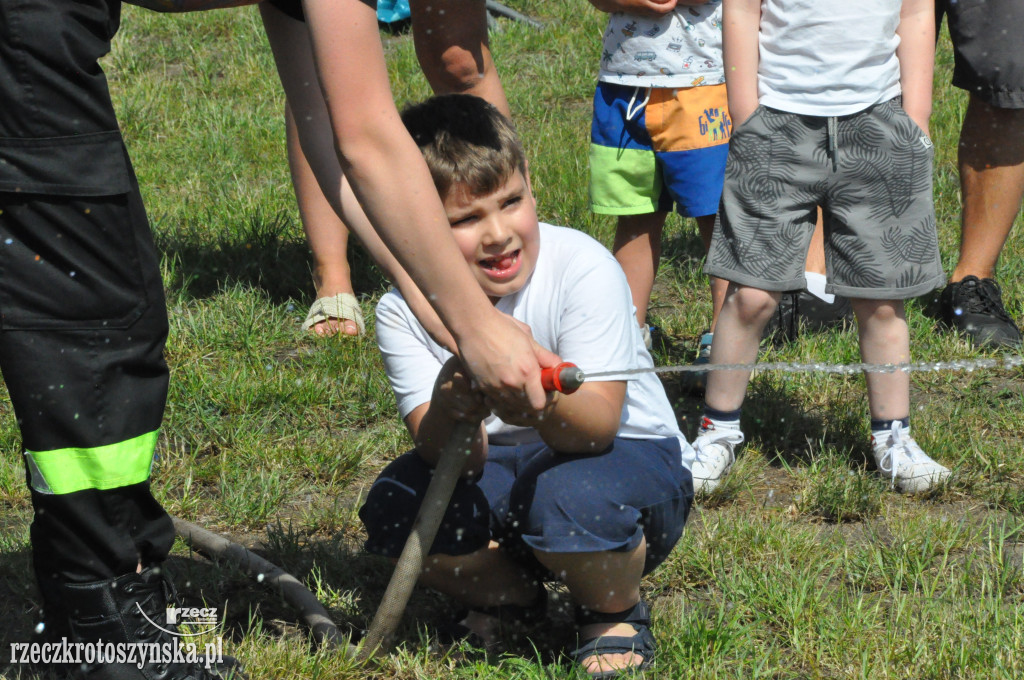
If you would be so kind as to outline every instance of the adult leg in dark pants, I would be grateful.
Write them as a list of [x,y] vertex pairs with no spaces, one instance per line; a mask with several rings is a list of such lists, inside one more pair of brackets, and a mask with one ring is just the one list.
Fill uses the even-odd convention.
[[945,324],[965,334],[974,344],[992,347],[1020,346],[1022,334],[1003,304],[1000,286],[995,282],[997,261],[1021,207],[1024,196],[1024,52],[1020,50],[1019,36],[1024,27],[1024,5],[1013,0],[936,0],[937,22],[945,13],[954,50],[953,85],[970,93],[959,141],[958,158],[962,195],[961,237],[959,257],[948,286],[943,290],[937,312]]
[[[169,642],[171,634],[143,621],[141,614],[162,623],[171,588],[160,567],[171,547],[175,533],[169,517],[150,493],[149,477],[167,393],[168,371],[162,355],[168,327],[158,260],[136,181],[120,135],[99,59],[106,54],[119,23],[120,3],[115,0],[0,0],[0,157],[0,365],[21,429],[28,481],[35,513],[31,529],[33,557],[51,636],[81,642]],[[91,679],[215,678],[199,664],[153,659],[145,668],[103,661],[84,671]]]

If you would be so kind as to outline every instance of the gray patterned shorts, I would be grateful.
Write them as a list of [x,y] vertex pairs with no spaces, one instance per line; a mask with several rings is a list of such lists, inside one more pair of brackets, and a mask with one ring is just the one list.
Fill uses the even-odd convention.
[[920,296],[946,283],[938,248],[932,189],[932,143],[894,98],[852,115],[830,118],[792,114],[761,106],[734,131],[729,152],[723,193],[705,269],[707,274],[763,290],[784,291],[803,289],[805,261],[819,206],[823,209],[828,292],[854,298],[893,300]]

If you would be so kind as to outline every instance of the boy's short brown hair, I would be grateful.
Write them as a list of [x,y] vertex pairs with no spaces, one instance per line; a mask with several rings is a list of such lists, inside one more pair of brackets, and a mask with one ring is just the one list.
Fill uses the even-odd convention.
[[439,195],[444,199],[454,184],[462,185],[473,195],[486,195],[497,190],[510,179],[517,169],[526,174],[525,154],[512,124],[493,106],[479,97],[462,94],[450,94],[431,97],[423,102],[405,107],[401,114],[403,122],[424,156]]

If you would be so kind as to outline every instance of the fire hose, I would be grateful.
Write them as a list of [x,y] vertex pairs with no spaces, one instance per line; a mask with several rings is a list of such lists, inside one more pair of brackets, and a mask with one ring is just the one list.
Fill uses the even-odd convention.
[[[344,648],[361,659],[368,659],[385,647],[396,630],[421,570],[425,553],[432,544],[466,459],[476,426],[458,424],[444,448],[407,541],[399,558],[389,584],[362,644],[355,648],[338,630],[316,598],[294,577],[243,547],[187,521],[173,517],[176,532],[201,554],[234,562],[249,576],[277,587],[286,601],[298,611],[318,642]],[[1024,357],[1007,355],[1001,360],[987,358],[946,362],[890,364],[810,364],[776,363],[655,367],[603,371],[586,374],[573,364],[566,362],[542,370],[542,384],[546,390],[570,394],[578,389],[585,380],[598,378],[628,380],[641,373],[668,373],[711,370],[779,370],[787,372],[851,373],[868,372],[931,372],[939,370],[967,370],[1004,367],[1011,370],[1024,366]]]
[[348,639],[340,633],[324,608],[312,593],[296,578],[279,567],[233,541],[213,533],[195,524],[172,516],[176,533],[194,549],[208,558],[222,559],[236,565],[248,576],[262,583],[276,587],[285,601],[295,609],[311,631],[317,643],[347,649],[349,653],[357,653],[357,648],[348,643]]
[[[443,449],[420,509],[380,604],[361,645],[356,647],[340,632],[316,597],[296,578],[279,567],[242,546],[188,521],[172,517],[176,533],[200,554],[212,559],[221,559],[236,565],[249,577],[276,588],[286,602],[298,612],[318,643],[340,648],[362,660],[368,659],[385,647],[396,630],[420,573],[425,555],[432,544],[465,462],[477,426],[459,422]],[[542,384],[546,390],[571,394],[582,385],[584,374],[573,364],[563,363],[542,371]]]
[[[469,453],[472,440],[478,425],[459,422],[442,451],[418,513],[387,588],[359,652],[359,659],[368,659],[388,644],[398,625],[421,571],[424,558],[433,542]],[[565,362],[542,371],[542,384],[547,391],[558,391],[569,395],[582,385],[583,375],[575,365]]]

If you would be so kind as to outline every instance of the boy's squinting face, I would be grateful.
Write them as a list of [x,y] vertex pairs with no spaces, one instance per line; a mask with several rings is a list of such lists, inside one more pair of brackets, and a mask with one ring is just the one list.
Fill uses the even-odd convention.
[[444,200],[444,207],[453,231],[454,238],[477,280],[486,294],[493,300],[516,292],[524,286],[535,268],[539,250],[539,228],[533,196],[522,173],[517,170],[506,183],[493,192],[480,196],[471,195],[462,184],[453,186]]

